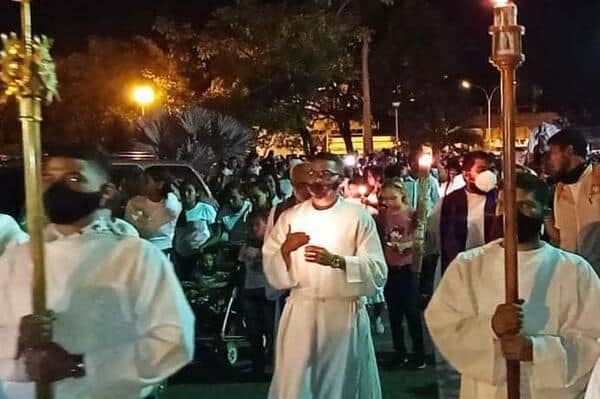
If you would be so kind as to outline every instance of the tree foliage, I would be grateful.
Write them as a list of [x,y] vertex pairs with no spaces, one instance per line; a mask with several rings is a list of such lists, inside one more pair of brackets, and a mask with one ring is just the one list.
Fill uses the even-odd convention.
[[314,116],[315,109],[314,105],[323,103],[324,89],[353,77],[356,64],[355,52],[358,41],[356,25],[351,18],[340,18],[329,11],[316,7],[300,7],[283,4],[245,4],[235,7],[228,7],[217,10],[203,31],[193,32],[188,25],[180,32],[176,24],[161,21],[157,27],[169,45],[170,53],[181,61],[190,61],[197,64],[196,74],[203,78],[205,89],[199,99],[204,106],[234,115],[249,125],[271,132],[293,132],[301,135],[307,144],[310,142],[307,127]]
[[121,136],[128,134],[130,122],[139,115],[139,110],[130,97],[131,90],[134,84],[142,82],[150,82],[159,93],[160,104],[170,109],[176,109],[188,102],[191,94],[187,86],[187,81],[177,71],[177,67],[159,46],[149,38],[137,37],[127,40],[92,37],[84,50],[57,59],[57,70],[62,101],[56,103],[49,107],[45,114],[45,136],[51,139],[62,139],[73,137],[118,147],[127,139]]
[[182,160],[187,161],[198,170],[208,170],[212,164],[235,158],[241,161],[254,149],[256,138],[255,132],[245,126],[233,117],[199,107],[191,107],[178,112],[168,112],[161,110],[146,118],[138,119],[138,125],[139,137],[134,143],[136,149],[152,153],[160,158]]

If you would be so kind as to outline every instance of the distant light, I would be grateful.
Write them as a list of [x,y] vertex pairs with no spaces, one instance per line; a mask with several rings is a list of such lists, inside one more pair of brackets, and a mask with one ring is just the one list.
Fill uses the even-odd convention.
[[133,98],[135,102],[141,105],[146,105],[154,102],[155,98],[155,93],[154,89],[150,86],[145,85],[143,86],[138,86],[133,89]]
[[344,157],[344,165],[348,167],[352,167],[356,166],[357,162],[356,156],[349,154]]
[[410,100],[410,102],[414,102],[417,100],[414,98],[410,98],[409,102]]
[[502,7],[507,6],[510,2],[512,0],[492,0],[493,2],[494,7]]
[[399,102],[393,102],[392,105],[395,109],[396,108],[400,107],[401,103]]
[[427,169],[431,168],[431,167],[433,163],[433,156],[430,154],[424,154],[419,157],[419,161],[418,161],[420,169],[421,168]]
[[471,89],[472,85],[469,81],[465,80],[461,81],[461,87],[468,90]]

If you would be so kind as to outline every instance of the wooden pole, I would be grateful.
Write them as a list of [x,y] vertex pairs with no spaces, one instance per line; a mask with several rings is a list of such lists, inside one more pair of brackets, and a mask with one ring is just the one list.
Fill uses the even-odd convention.
[[[516,185],[515,160],[515,110],[515,68],[505,68],[501,70],[502,78],[503,137],[504,205],[504,240],[505,266],[505,289],[506,303],[517,303],[519,299],[518,267],[517,230]],[[507,379],[508,399],[520,399],[520,361],[507,361]]]
[[362,36],[363,43],[362,50],[362,67],[363,89],[363,151],[365,155],[367,155],[373,152],[372,118],[371,111],[370,79],[369,74],[369,49],[370,35],[369,31],[365,29]]
[[[523,63],[525,58],[522,52],[522,37],[525,29],[517,24],[517,7],[514,3],[497,2],[494,11],[494,25],[489,29],[492,36],[492,55],[490,61],[499,71],[501,79],[503,145],[504,201],[504,242],[505,264],[505,288],[506,304],[517,304],[519,297],[518,268],[516,186],[515,157],[515,126],[516,104],[516,69]],[[507,361],[507,393],[508,399],[520,399],[520,361]]]

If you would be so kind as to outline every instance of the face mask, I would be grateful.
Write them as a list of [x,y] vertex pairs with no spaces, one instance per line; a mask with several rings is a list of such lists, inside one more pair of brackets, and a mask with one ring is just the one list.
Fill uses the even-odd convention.
[[58,182],[52,184],[45,192],[43,196],[44,207],[49,220],[53,223],[64,225],[73,223],[92,213],[100,206],[101,192],[87,193],[80,192],[72,189],[64,182]]
[[517,211],[518,239],[518,243],[523,243],[528,242],[533,240],[540,234],[543,221],[539,219],[525,215],[521,211]]
[[335,190],[335,186],[330,184],[318,183],[313,183],[308,185],[308,190],[312,197],[318,199],[322,199],[326,197],[331,191]]
[[478,189],[484,193],[488,193],[497,187],[497,178],[495,174],[491,171],[485,171],[478,174],[475,180],[475,185]]

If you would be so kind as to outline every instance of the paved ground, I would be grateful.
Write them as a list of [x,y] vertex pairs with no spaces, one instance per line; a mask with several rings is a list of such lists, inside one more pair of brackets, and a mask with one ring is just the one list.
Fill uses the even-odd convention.
[[[198,364],[185,370],[176,377],[164,393],[160,395],[160,399],[227,399],[231,398],[252,399],[266,399],[268,390],[269,382],[254,382],[247,375],[243,368],[248,364],[243,358],[238,367],[234,369],[228,369],[216,366],[213,362]],[[401,370],[386,371],[380,368],[383,390],[385,399],[437,399],[437,389],[433,367],[429,365],[427,369],[419,371]],[[379,359],[389,357],[392,348],[389,327],[383,336],[375,336],[375,344]]]

